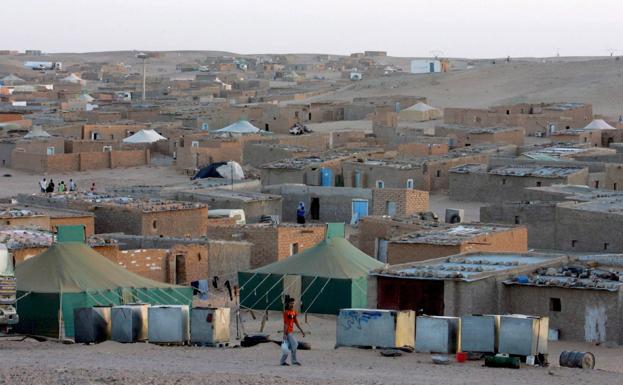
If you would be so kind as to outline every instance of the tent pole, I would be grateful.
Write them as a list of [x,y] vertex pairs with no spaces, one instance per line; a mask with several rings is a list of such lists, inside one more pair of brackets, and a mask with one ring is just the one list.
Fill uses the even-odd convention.
[[158,290],[170,298],[176,303],[173,304],[177,304],[179,301],[180,300],[174,297],[173,296],[162,289],[160,288],[156,288],[156,290]]
[[[160,301],[157,297],[153,296],[146,291],[148,289],[142,289],[144,290],[143,295],[148,298],[155,302],[153,303],[156,305],[162,304],[161,299]],[[136,290],[140,292],[141,289],[140,288],[136,288]]]
[[[266,275],[266,276],[261,282],[257,284],[253,290],[256,290],[258,286],[259,286],[267,280],[271,275],[270,273]],[[241,293],[242,291],[242,289],[259,273],[255,273],[239,290]],[[249,298],[250,294],[245,297],[245,300]],[[242,303],[244,300],[241,299],[240,302]]]
[[267,313],[269,307],[279,298],[286,292],[286,290],[290,288],[295,282],[294,280],[292,283],[283,289],[279,296],[275,297],[271,303],[269,303],[269,305],[264,309]]
[[319,297],[322,293],[329,282],[330,282],[331,278],[328,278],[325,284],[324,285],[307,308],[307,309],[305,312],[305,317],[309,311],[309,310],[311,307]]
[[[276,286],[285,278],[285,274],[281,276],[281,277],[272,287],[267,290],[267,294],[268,293]],[[251,306],[248,308],[255,308],[255,304],[256,306],[262,298],[264,296],[262,296]]]
[[59,329],[59,340],[62,340],[64,335],[63,331],[63,327],[62,322],[63,324],[62,309],[62,296],[63,298],[62,292],[62,288],[61,286],[59,293],[59,313],[58,317]]

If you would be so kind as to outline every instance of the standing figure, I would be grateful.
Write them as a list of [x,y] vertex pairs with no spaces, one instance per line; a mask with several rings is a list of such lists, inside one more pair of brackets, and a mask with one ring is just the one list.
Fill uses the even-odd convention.
[[[294,309],[294,305],[295,301],[294,298],[286,297],[285,309],[283,313],[283,341],[287,343],[291,359],[291,363],[298,366],[302,365],[298,361],[296,356],[298,343],[294,335],[294,326],[295,324],[305,338],[305,333],[300,326],[297,317],[297,313]],[[283,352],[280,361],[280,365],[285,366],[289,366],[286,361],[289,353]]]
[[303,201],[299,202],[296,214],[297,218],[297,223],[300,224],[305,224],[305,207]]
[[46,188],[46,193],[53,193],[54,191],[55,185],[52,179],[51,178]]
[[45,177],[39,181],[40,192],[45,193],[48,185],[48,183]]

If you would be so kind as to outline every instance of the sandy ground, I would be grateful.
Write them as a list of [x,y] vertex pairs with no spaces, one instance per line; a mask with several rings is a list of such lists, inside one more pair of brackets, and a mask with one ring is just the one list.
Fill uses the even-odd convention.
[[[433,365],[429,354],[412,353],[395,358],[382,358],[377,351],[348,348],[335,349],[335,317],[309,316],[303,327],[309,333],[305,340],[312,345],[312,350],[298,352],[303,367],[282,367],[278,366],[279,346],[272,343],[258,345],[250,348],[214,348],[157,346],[145,343],[121,344],[109,341],[96,345],[63,345],[55,342],[15,341],[0,340],[0,383],[5,384],[406,384],[482,384],[583,384],[606,385],[623,383],[623,369],[620,365],[623,354],[623,347],[609,348],[580,343],[552,343],[550,349],[552,364],[550,368],[536,368],[523,366],[518,370],[484,368],[479,360],[462,364],[454,362],[447,366]],[[597,369],[590,371],[558,367],[556,363],[560,350],[590,350],[596,355]],[[279,314],[272,313],[264,331],[277,340],[280,334]],[[251,333],[259,329],[260,320],[253,320],[245,313],[245,329]]]
[[[48,180],[52,178],[56,184],[63,180],[67,184],[71,177],[75,180],[80,190],[88,190],[94,181],[98,190],[103,191],[108,187],[128,186],[171,185],[190,181],[188,176],[181,174],[171,167],[159,166],[144,166],[139,167],[120,169],[97,170],[74,173],[50,174],[44,175]],[[21,193],[32,193],[39,192],[38,181],[44,176],[40,174],[34,174],[0,167],[0,198],[6,198]],[[11,177],[5,177],[5,175],[10,173]]]

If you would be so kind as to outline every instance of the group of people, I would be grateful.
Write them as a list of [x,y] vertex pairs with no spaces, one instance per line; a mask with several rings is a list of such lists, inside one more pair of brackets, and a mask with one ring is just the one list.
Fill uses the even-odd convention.
[[[60,193],[77,191],[77,186],[76,182],[72,179],[70,179],[68,184],[65,183],[65,181],[62,181],[56,186],[52,178],[48,181],[44,176],[39,182],[40,192],[45,193],[49,193],[58,192]],[[91,193],[96,191],[95,183],[93,182],[90,189]]]

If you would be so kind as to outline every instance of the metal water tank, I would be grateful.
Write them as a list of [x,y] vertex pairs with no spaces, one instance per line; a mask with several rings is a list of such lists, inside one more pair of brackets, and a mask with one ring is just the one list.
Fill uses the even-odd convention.
[[371,346],[381,348],[414,347],[415,320],[415,312],[410,310],[406,311],[386,310],[378,309],[341,309],[337,319],[336,342],[336,346]]
[[97,307],[80,308],[74,309],[74,341],[77,343],[96,343],[108,340],[111,336],[111,307],[105,306],[95,306]]
[[416,345],[415,347],[417,352],[452,354],[460,350],[460,325],[461,321],[459,317],[436,316],[418,316],[416,322]]
[[461,350],[465,352],[495,353],[497,349],[498,337],[498,332],[500,316],[496,315],[471,315],[471,316],[461,316]]
[[502,315],[500,318],[499,341],[499,353],[523,356],[530,356],[548,353],[548,334],[549,326],[548,317],[544,317],[524,315]]
[[111,311],[112,327],[112,340],[119,342],[126,343],[141,341],[146,341],[148,337],[148,304],[130,304],[113,307]]
[[189,309],[189,305],[160,305],[156,306],[152,306],[148,308],[148,338],[150,343],[165,343],[184,344],[190,340]]
[[192,344],[207,345],[213,345],[221,343],[228,343],[230,340],[230,308],[195,307],[191,309],[191,321],[190,325],[191,329],[190,336]]

